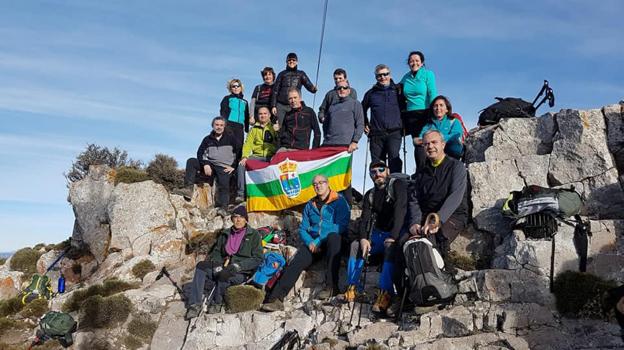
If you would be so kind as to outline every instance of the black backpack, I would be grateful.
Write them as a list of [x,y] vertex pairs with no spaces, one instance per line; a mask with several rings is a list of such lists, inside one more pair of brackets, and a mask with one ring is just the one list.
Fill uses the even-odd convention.
[[457,287],[453,282],[451,276],[441,270],[441,265],[443,268],[443,261],[441,255],[433,247],[432,243],[426,238],[409,239],[403,246],[403,252],[405,257],[406,267],[406,272],[408,280],[408,296],[410,300],[418,306],[429,306],[451,302],[457,292]]
[[[547,100],[550,107],[553,108],[555,101],[555,97],[553,91],[549,86],[548,80],[544,80],[544,84],[532,103],[530,103],[520,98],[508,97],[504,98],[498,97],[494,98],[499,101],[491,105],[482,110],[479,116],[478,126],[483,126],[498,124],[501,118],[529,118],[534,117],[538,108]],[[544,96],[540,102],[536,105],[536,103],[543,94]]]

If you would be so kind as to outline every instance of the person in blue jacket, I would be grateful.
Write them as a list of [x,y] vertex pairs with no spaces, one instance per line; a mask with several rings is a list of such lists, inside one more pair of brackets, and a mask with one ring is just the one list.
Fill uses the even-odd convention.
[[327,176],[317,174],[312,180],[316,196],[307,203],[303,211],[302,222],[299,228],[300,239],[302,243],[289,265],[285,268],[281,277],[270,293],[262,309],[266,311],[274,311],[283,310],[283,300],[292,288],[303,270],[307,268],[317,259],[325,255],[327,259],[325,288],[318,294],[318,299],[328,299],[338,293],[338,284],[342,235],[346,235],[350,219],[350,208],[343,196],[330,189]]
[[[239,79],[233,79],[227,82],[227,88],[230,93],[222,99],[220,106],[220,115],[227,120],[227,125],[226,132],[231,133],[238,142],[238,149],[241,150],[244,140],[244,132],[247,132],[249,128],[249,113],[248,102],[243,97],[244,86]],[[240,159],[240,153],[237,158]]]
[[[403,97],[405,105],[405,110],[402,115],[405,134],[411,135],[412,139],[417,138],[420,134],[422,129],[428,120],[427,112],[427,108],[437,94],[435,76],[433,72],[425,68],[425,57],[423,53],[419,51],[413,51],[409,53],[407,62],[410,69],[403,77],[400,82]],[[426,159],[425,153],[421,146],[415,144],[415,149],[414,153],[417,167],[423,167]]]
[[464,149],[463,140],[463,128],[460,121],[453,117],[452,106],[448,98],[441,95],[434,99],[430,106],[431,114],[431,118],[428,123],[424,126],[416,142],[422,145],[422,139],[425,133],[431,130],[436,130],[440,132],[446,142],[445,151],[446,154],[456,159],[460,159],[462,157]]

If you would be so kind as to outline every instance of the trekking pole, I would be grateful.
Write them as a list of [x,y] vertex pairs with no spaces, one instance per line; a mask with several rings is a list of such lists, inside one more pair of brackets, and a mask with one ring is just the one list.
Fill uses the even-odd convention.
[[44,275],[48,273],[49,271],[53,269],[56,264],[65,256],[70,249],[72,247],[68,247],[59,255],[60,256],[56,258],[46,270],[44,274]]
[[[321,34],[319,50],[318,58],[317,62],[317,66],[315,82],[315,86],[318,91],[318,80],[320,67],[321,57],[323,45],[324,36],[326,20],[328,4],[328,0],[325,0],[323,15]],[[315,105],[316,93],[314,93],[313,100],[313,105],[312,109],[314,109]]]
[[216,289],[216,283],[215,283],[211,291],[207,297],[205,295],[202,301],[202,307],[200,310],[200,312],[193,323],[192,328],[191,325],[191,321],[193,320],[189,320],[187,326],[184,338],[180,350],[183,350],[187,340],[188,334],[193,332],[196,328],[198,319],[199,319],[202,314],[203,314],[204,306],[207,302],[209,307],[209,305],[213,294]]
[[[370,254],[370,248],[366,255],[363,266],[363,272],[360,279],[362,282],[362,290],[365,292],[368,261]],[[367,238],[370,243],[371,241],[372,232],[375,226],[376,222],[376,213],[372,212],[371,217],[370,225],[368,229],[368,236]],[[358,317],[358,323],[355,329],[360,329],[361,318],[363,302],[360,302],[359,312]],[[349,324],[352,325],[352,320],[354,312],[355,307],[353,307],[351,313]],[[372,245],[371,248],[372,250]]]
[[183,300],[186,300],[185,296],[183,291],[179,286],[172,278],[166,268],[166,267],[163,266],[160,272],[157,276],[155,280],[157,281],[161,279],[164,276],[166,276],[178,292]]
[[407,163],[406,154],[407,154],[406,147],[406,143],[405,139],[406,133],[405,128],[403,128],[403,166],[404,174],[407,174],[406,167]]
[[363,183],[362,188],[362,195],[366,194],[365,193],[365,187],[367,176],[366,171],[368,160],[368,155],[369,149],[370,139],[371,138],[367,137],[367,140],[365,152],[365,158],[364,167],[365,167]]

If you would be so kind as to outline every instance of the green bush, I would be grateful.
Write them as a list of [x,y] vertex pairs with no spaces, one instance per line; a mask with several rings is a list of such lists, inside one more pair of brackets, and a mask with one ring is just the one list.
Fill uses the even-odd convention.
[[22,248],[14,253],[10,261],[10,266],[11,270],[20,271],[24,273],[24,279],[29,279],[36,271],[36,264],[38,260],[41,255],[38,251],[32,248]]
[[22,303],[18,295],[15,297],[9,299],[1,300],[0,301],[0,317],[2,317],[16,314],[22,310],[24,305]]
[[148,314],[141,313],[141,314],[134,315],[133,319],[128,323],[127,329],[130,337],[140,342],[136,348],[140,347],[141,344],[150,342],[158,326],[157,322],[152,321]]
[[146,181],[150,179],[148,174],[144,171],[139,169],[128,167],[121,167],[116,170],[115,177],[115,184],[124,183],[134,183],[139,182]]
[[225,295],[225,301],[229,312],[235,313],[254,310],[258,310],[260,308],[265,297],[265,291],[249,285],[237,285],[227,288]]
[[134,168],[141,168],[141,162],[128,158],[128,155],[126,151],[115,148],[111,150],[107,147],[103,147],[93,144],[88,144],[86,149],[77,156],[70,169],[64,176],[65,176],[69,183],[81,180],[88,174],[89,168],[92,165],[107,165],[112,168],[118,168],[124,166]]
[[5,261],[6,263],[7,258],[0,258],[0,265],[4,265]]
[[178,163],[173,157],[162,154],[156,154],[154,159],[149,163],[146,169],[147,173],[154,182],[161,184],[171,191],[175,188],[179,188],[184,186],[184,170],[178,169]]
[[48,301],[44,299],[36,299],[25,305],[20,313],[23,317],[28,318],[39,318],[49,310]]
[[123,342],[123,343],[127,349],[132,350],[136,350],[140,348],[141,348],[144,343],[142,339],[140,339],[137,337],[129,334],[124,337]]
[[15,327],[17,323],[15,320],[7,318],[8,317],[0,317],[0,336],[1,336],[7,331]]
[[476,270],[477,261],[471,256],[461,255],[455,251],[450,251],[448,256],[449,264],[453,265],[457,268],[466,271],[471,271]]
[[132,271],[133,275],[138,278],[142,280],[145,276],[147,274],[150,272],[155,271],[156,267],[150,260],[145,259],[139,262],[133,266]]
[[134,289],[138,287],[137,285],[133,284],[113,278],[104,281],[102,284],[93,285],[85,289],[81,289],[74,292],[71,296],[63,305],[62,309],[66,312],[73,312],[78,310],[81,308],[81,304],[87,299],[92,296],[98,296],[107,297],[129,289]]
[[553,292],[556,298],[556,306],[558,311],[563,315],[567,317],[582,318],[596,318],[598,319],[602,317],[601,303],[605,292],[612,288],[616,287],[615,281],[607,281],[597,276],[587,273],[572,271],[566,271],[556,276],[554,281]]
[[115,326],[120,323],[125,322],[132,310],[132,303],[124,294],[117,294],[106,297],[99,295],[89,296],[81,305],[80,311],[81,317],[79,323],[81,328],[106,328]]

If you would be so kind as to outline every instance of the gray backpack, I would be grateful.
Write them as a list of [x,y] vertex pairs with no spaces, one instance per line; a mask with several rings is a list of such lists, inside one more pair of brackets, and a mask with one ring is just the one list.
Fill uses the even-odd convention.
[[457,286],[452,282],[452,277],[441,270],[445,266],[442,258],[429,240],[425,238],[416,238],[408,240],[404,245],[403,249],[406,265],[406,272],[408,279],[408,296],[410,300],[418,306],[429,306],[451,302],[457,292]]

